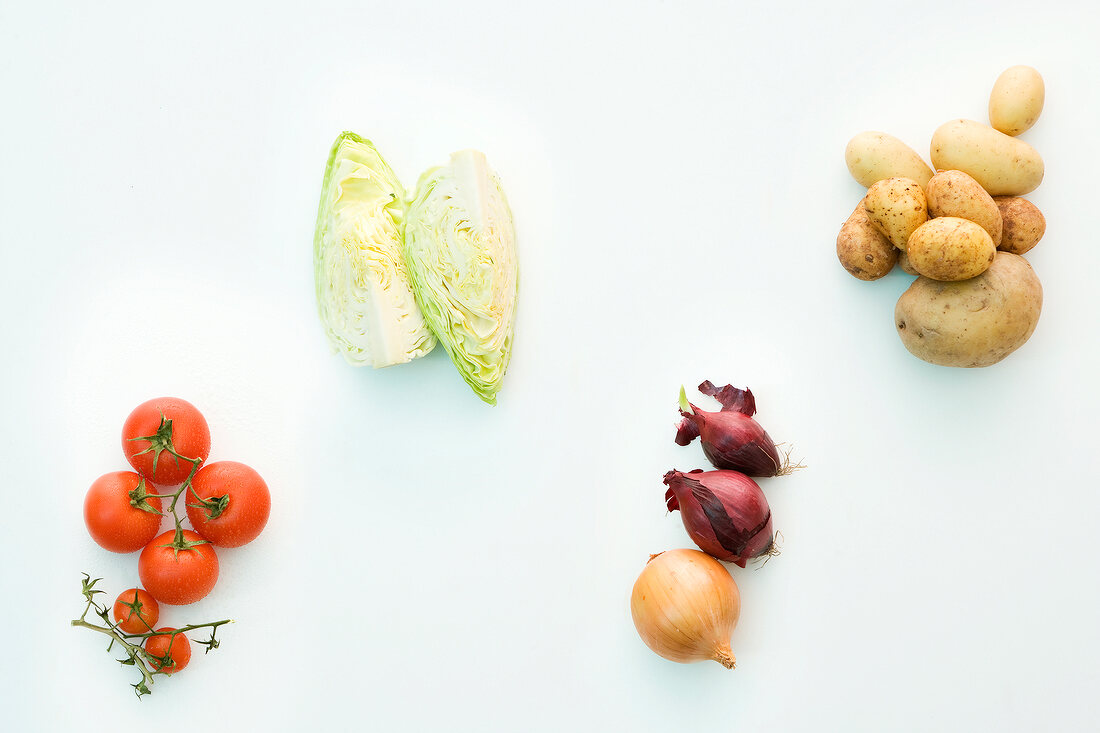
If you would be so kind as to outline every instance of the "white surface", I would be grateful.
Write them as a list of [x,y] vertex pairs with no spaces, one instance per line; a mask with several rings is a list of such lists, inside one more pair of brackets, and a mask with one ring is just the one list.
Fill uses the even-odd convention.
[[[747,730],[1077,730],[1094,724],[1097,703],[1096,476],[1096,193],[1098,93],[1095,40],[1082,3],[919,3],[869,14],[843,1],[817,9],[733,3],[469,3],[447,10],[411,3],[222,4],[0,4],[0,203],[4,488],[5,653],[0,666],[7,730],[100,730],[192,720],[207,730],[289,730],[358,724],[380,731]],[[836,263],[833,238],[862,192],[843,168],[844,143],[861,129],[887,129],[923,152],[934,128],[956,115],[982,119],[990,86],[1006,66],[1034,64],[1047,80],[1047,109],[1027,138],[1046,157],[1046,181],[1032,197],[1047,215],[1048,235],[1030,258],[1046,287],[1044,314],[1032,341],[1002,364],[979,372],[935,368],[907,355],[894,333],[891,310],[907,278],[858,283]],[[482,148],[504,181],[517,221],[523,271],[515,356],[497,409],[479,403],[439,350],[418,363],[380,372],[353,369],[327,352],[312,300],[311,238],[323,164],[332,138],[345,127],[371,137],[406,183],[459,147]],[[67,625],[80,612],[79,572],[87,570],[118,591],[136,581],[136,559],[102,552],[85,534],[80,511],[84,490],[99,474],[124,467],[117,432],[132,406],[163,393],[199,404],[213,428],[213,459],[239,459],[259,469],[275,492],[271,524],[254,546],[223,553],[222,581],[206,601],[165,614],[165,623],[235,618],[218,649],[138,702],[98,637]],[[663,471],[703,466],[701,451],[672,444],[676,391],[707,378],[752,387],[768,432],[795,445],[806,471],[763,483],[784,539],[783,554],[758,572],[734,569],[745,608],[733,641],[739,669],[667,663],[644,648],[629,621],[628,592],[648,553],[689,544],[677,515],[663,512]]]

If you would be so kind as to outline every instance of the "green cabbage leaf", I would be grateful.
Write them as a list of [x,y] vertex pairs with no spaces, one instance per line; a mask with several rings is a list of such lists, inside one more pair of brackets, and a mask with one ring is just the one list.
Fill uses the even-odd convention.
[[481,152],[468,150],[452,154],[448,165],[430,169],[421,176],[406,214],[405,257],[418,306],[430,327],[449,354],[462,377],[482,400],[494,405],[510,360],[518,283],[518,266],[512,215],[500,183]]
[[411,361],[432,351],[436,342],[417,306],[403,253],[406,194],[399,180],[371,142],[351,132],[344,132],[334,142],[325,170],[314,241],[315,286],[319,314],[331,346],[351,364],[379,368]]

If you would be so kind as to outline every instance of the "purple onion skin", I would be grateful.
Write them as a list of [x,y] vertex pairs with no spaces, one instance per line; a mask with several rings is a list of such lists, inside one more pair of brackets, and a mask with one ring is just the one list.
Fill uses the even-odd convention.
[[700,549],[719,560],[733,563],[745,568],[747,560],[771,553],[773,546],[772,516],[765,496],[754,480],[740,472],[728,470],[704,471],[697,469],[685,474],[674,469],[664,475],[664,482],[668,487],[665,497],[669,511],[680,510],[683,523],[689,535]]
[[682,446],[699,437],[705,455],[715,468],[733,470],[757,477],[769,477],[777,475],[783,466],[773,440],[752,416],[756,412],[755,401],[750,390],[740,390],[729,384],[719,390],[708,380],[699,385],[699,392],[716,398],[723,405],[720,412],[707,412],[690,403],[691,413],[681,410],[682,419],[674,442]]

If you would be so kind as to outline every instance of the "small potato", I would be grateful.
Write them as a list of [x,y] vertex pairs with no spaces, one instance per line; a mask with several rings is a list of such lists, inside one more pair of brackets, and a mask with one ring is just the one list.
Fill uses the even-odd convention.
[[993,199],[972,177],[960,170],[939,171],[930,181],[926,189],[928,211],[930,217],[959,217],[977,223],[989,234],[995,247],[1000,243],[1002,236],[1002,219],[1000,211]]
[[925,196],[920,184],[913,179],[896,177],[882,180],[875,183],[870,187],[864,200],[864,208],[872,225],[880,232],[897,248],[905,248],[908,240],[913,231],[927,220],[927,212]]
[[897,261],[899,252],[883,234],[876,230],[869,220],[862,199],[841,229],[836,242],[838,260],[856,278],[867,281],[876,280],[888,274]]
[[940,281],[957,281],[976,277],[988,269],[995,257],[996,249],[988,233],[979,224],[957,217],[944,216],[929,220],[915,230],[908,240],[907,252],[910,265],[921,275]]
[[909,260],[906,250],[899,250],[897,265],[902,271],[910,275],[919,275],[915,268],[913,268]]
[[1039,209],[1028,200],[1017,197],[996,197],[994,200],[1000,211],[1003,223],[1003,236],[998,249],[1020,255],[1026,253],[1038,243],[1045,233],[1045,218]]
[[921,276],[900,296],[895,311],[895,325],[905,347],[918,358],[939,365],[957,367],[983,367],[997,363],[1024,344],[1034,332],[1042,307],[1042,287],[1032,268],[1021,256],[998,251],[992,265],[980,276],[962,281],[945,283]]
[[960,170],[970,175],[992,196],[1006,195],[1017,196],[1033,191],[1043,180],[1044,164],[1037,151],[1022,140],[1008,136],[990,127],[971,120],[955,119],[940,126],[933,135],[930,148],[932,163],[937,170]]
[[926,186],[933,174],[932,170],[913,149],[897,138],[882,132],[869,131],[860,133],[851,139],[845,150],[845,161],[850,172],[857,182],[866,187],[886,178],[901,177],[916,180],[922,187]]
[[1011,67],[1000,75],[993,86],[988,107],[990,123],[993,128],[1009,136],[1016,136],[1031,128],[1040,116],[1044,104],[1045,88],[1041,75],[1032,67],[1019,65]]

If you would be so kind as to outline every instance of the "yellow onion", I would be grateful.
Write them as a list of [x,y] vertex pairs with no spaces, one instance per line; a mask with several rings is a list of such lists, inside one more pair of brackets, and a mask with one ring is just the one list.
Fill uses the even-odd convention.
[[636,629],[647,646],[662,657],[680,663],[714,660],[731,669],[736,665],[730,646],[730,638],[739,618],[740,598],[738,587],[725,566],[705,553],[696,550],[676,549],[653,555],[634,584],[631,600],[631,611]]

